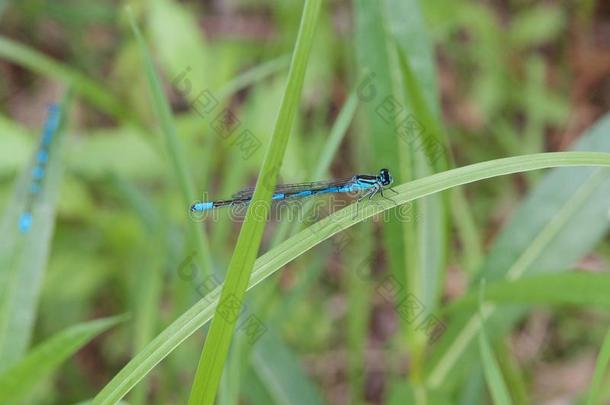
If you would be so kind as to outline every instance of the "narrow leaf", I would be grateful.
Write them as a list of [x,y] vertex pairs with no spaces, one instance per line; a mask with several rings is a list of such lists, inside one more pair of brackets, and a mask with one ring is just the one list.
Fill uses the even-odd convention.
[[[607,231],[608,195],[610,191],[610,171],[602,168],[565,168],[555,170],[545,176],[517,210],[496,240],[480,271],[480,275],[491,282],[502,279],[515,280],[524,276],[542,272],[556,272],[571,268],[584,255],[591,250]],[[466,367],[455,367],[468,362],[463,360],[474,357],[477,317],[471,313],[454,318],[440,340],[428,363],[429,370],[427,380],[431,387],[440,387],[449,379],[462,377]],[[576,150],[610,151],[610,114],[594,126],[575,146]],[[504,308],[502,311],[492,311],[490,323],[494,325],[489,334],[500,334],[508,329],[521,313],[518,309]]]
[[125,320],[124,316],[101,319],[73,326],[55,335],[37,346],[24,358],[0,374],[0,403],[16,403],[25,396],[40,382],[60,366],[60,364],[75,353],[92,339],[113,326]]
[[610,360],[610,329],[606,335],[601,349],[597,359],[592,382],[590,389],[589,396],[587,400],[587,405],[594,405],[599,403],[598,400],[602,386],[603,378],[607,371]]
[[510,405],[511,401],[497,361],[494,355],[492,348],[485,331],[485,308],[483,303],[484,287],[484,282],[481,282],[479,293],[479,317],[480,321],[479,338],[479,349],[482,360],[484,375],[493,400],[494,404],[499,405]]
[[[196,197],[191,176],[182,147],[178,139],[171,108],[165,96],[148,49],[140,32],[130,8],[127,11],[133,31],[141,52],[145,70],[153,100],[153,104],[156,114],[159,118],[166,145],[181,192],[185,209],[193,203]],[[198,254],[197,261],[204,274],[211,274],[212,262],[208,241],[203,229],[197,222],[188,220],[188,226],[191,243]]]
[[299,103],[307,64],[313,41],[315,29],[322,0],[306,0],[286,87],[269,147],[266,152],[252,199],[247,211],[227,272],[226,280],[221,292],[220,305],[213,320],[203,349],[188,404],[210,404],[214,402],[237,318],[241,307],[261,241],[273,191],[282,162]]
[[[394,201],[383,200],[359,209],[355,216],[352,205],[332,214],[295,235],[257,259],[248,288],[252,288],[293,260],[334,235],[375,215],[422,197],[464,184],[507,174],[560,166],[603,166],[610,167],[610,154],[587,152],[557,152],[513,157],[485,162],[459,168],[440,173],[396,187],[398,194],[392,197]],[[112,404],[118,401],[154,367],[186,339],[212,318],[218,299],[220,286],[195,304],[162,332],[127,364],[95,397],[93,404]]]
[[251,365],[260,382],[264,385],[270,397],[274,400],[273,404],[284,405],[296,404],[311,405],[324,404],[322,397],[311,380],[305,374],[298,363],[298,359],[273,331],[267,331],[257,343],[252,352]]
[[4,37],[0,37],[0,57],[20,65],[42,75],[56,79],[73,88],[75,92],[81,94],[90,102],[106,112],[120,118],[129,118],[126,114],[127,109],[103,86],[90,79],[83,74],[44,55],[24,45]]
[[69,101],[66,97],[62,106],[53,106],[41,138],[40,146],[34,155],[32,163],[19,179],[11,201],[6,210],[0,230],[0,372],[23,356],[29,344],[35,320],[39,294],[54,226],[56,204],[62,172],[61,157],[62,143],[62,117]]
[[[593,306],[606,309],[610,308],[610,278],[607,274],[584,273],[563,273],[559,274],[545,274],[526,277],[510,281],[501,281],[489,284],[486,289],[486,301],[496,304],[527,304],[550,305],[574,305]],[[469,294],[449,306],[445,311],[450,313],[474,307],[477,302],[476,294]]]

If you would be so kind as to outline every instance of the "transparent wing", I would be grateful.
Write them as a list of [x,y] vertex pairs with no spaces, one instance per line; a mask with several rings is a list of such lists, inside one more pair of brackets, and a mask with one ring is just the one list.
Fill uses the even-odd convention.
[[[274,190],[274,193],[284,193],[288,194],[297,193],[303,191],[317,191],[332,187],[342,186],[353,182],[355,177],[349,177],[351,178],[337,179],[328,181],[324,181],[301,183],[285,184],[277,185]],[[232,195],[233,198],[251,198],[254,191],[254,187],[248,187]]]

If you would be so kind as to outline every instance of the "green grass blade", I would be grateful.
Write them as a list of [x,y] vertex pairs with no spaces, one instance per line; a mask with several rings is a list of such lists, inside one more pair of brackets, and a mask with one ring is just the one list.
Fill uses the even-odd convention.
[[[133,347],[132,352],[136,353],[143,349],[153,338],[157,329],[159,314],[158,309],[161,304],[165,246],[163,242],[167,236],[159,212],[147,196],[128,180],[113,173],[110,178],[111,182],[131,209],[135,212],[140,221],[145,232],[151,235],[145,247],[140,250],[143,264],[135,275],[136,279],[133,286],[134,305],[132,326],[133,334]],[[142,382],[133,391],[130,401],[133,405],[146,403],[148,385]]]
[[[417,0],[386,0],[388,4],[388,18],[392,34],[396,41],[398,58],[405,89],[405,97],[416,119],[420,122],[424,129],[421,143],[425,146],[424,151],[431,163],[434,171],[441,171],[454,166],[449,140],[442,125],[433,45],[428,37],[424,19]],[[428,234],[428,239],[421,242],[421,259],[425,261],[423,266],[418,266],[422,275],[421,279],[428,282],[425,288],[435,294],[433,299],[438,301],[443,276],[443,253],[446,247],[446,229],[442,219],[445,214],[443,207],[438,207],[442,200],[429,200],[423,208],[422,219],[425,226],[420,226],[419,231],[422,239]],[[450,196],[453,219],[464,247],[464,253],[469,269],[475,268],[481,256],[481,247],[473,217],[463,192],[459,187],[451,190]],[[443,154],[438,152],[444,146]],[[425,303],[431,306],[437,302]],[[437,142],[429,142],[432,138]]]
[[479,310],[480,318],[479,341],[479,349],[482,360],[484,375],[493,400],[493,403],[497,405],[509,405],[512,403],[498,363],[495,357],[490,343],[485,330],[485,322],[483,298],[484,292],[484,282],[482,282],[480,287],[479,296]]
[[66,111],[70,96],[66,96],[60,108],[60,121],[49,148],[49,157],[45,169],[46,174],[39,193],[30,208],[32,215],[31,229],[25,234],[19,230],[18,220],[27,205],[34,163],[25,170],[17,183],[12,200],[7,207],[0,230],[0,371],[23,356],[29,343],[36,316],[39,293],[47,260],[54,227],[55,210],[62,174],[62,156],[64,125]]
[[[260,83],[287,69],[290,62],[290,55],[283,55],[283,56],[267,61],[248,69],[222,86],[219,90],[213,93],[221,105],[226,104],[229,99],[241,90]],[[214,147],[208,147],[200,153],[199,158],[200,163],[196,170],[198,174],[197,180],[201,190],[205,190],[208,186],[208,182],[214,169],[210,163],[211,163],[217,151]],[[216,240],[222,241],[226,241],[226,235],[229,229],[227,228],[222,230],[216,229],[211,245],[214,250]],[[198,129],[201,125],[201,116],[197,113],[191,113],[188,120],[195,123]],[[227,190],[232,187],[239,187],[243,185],[235,185],[232,181],[223,181],[223,190]],[[231,170],[235,177],[240,177],[242,172],[238,170]],[[214,145],[214,141],[207,140],[206,145]],[[233,169],[239,169],[238,166]]]
[[[607,216],[607,196],[610,191],[610,172],[601,168],[581,168],[577,169],[559,169],[548,173],[516,211],[496,240],[479,273],[491,282],[505,278],[512,280],[537,272],[564,271],[592,249],[608,230],[608,222],[599,220]],[[464,315],[453,319],[436,346],[428,361],[428,383],[433,387],[439,387],[452,380],[462,378],[464,367],[455,367],[476,355],[477,317]],[[610,151],[610,138],[606,135],[610,129],[610,116],[605,116],[579,142],[574,149],[585,150]],[[494,328],[488,331],[490,335],[501,334],[520,316],[517,309],[503,308],[491,313],[494,318]]]
[[[237,314],[239,314],[263,234],[272,194],[283,159],[289,137],[298,108],[309,55],[313,42],[315,29],[322,0],[306,0],[286,87],[269,147],[266,152],[252,200],[247,211],[227,272],[225,283],[220,296],[221,310],[223,305],[237,305]],[[213,404],[237,319],[234,313],[235,309],[230,309],[229,315],[221,313],[214,318],[203,349],[188,404]]]
[[[396,136],[391,126],[378,115],[377,108],[386,98],[394,94],[394,84],[391,80],[393,73],[390,66],[390,57],[388,52],[387,37],[384,26],[383,9],[383,2],[366,0],[354,0],[355,42],[360,81],[357,91],[360,99],[363,116],[363,136],[366,140],[361,141],[373,147],[371,161],[366,163],[379,167],[385,167],[397,174],[400,173],[398,148],[396,142]],[[383,228],[383,242],[388,255],[391,272],[401,283],[405,285],[405,259],[404,255],[405,239],[403,235],[403,225],[397,222],[390,222]],[[395,180],[401,181],[400,177]]]
[[599,398],[604,375],[606,374],[610,360],[610,329],[606,335],[601,349],[597,359],[594,373],[587,401],[587,405],[595,405],[599,403],[598,398]]
[[[388,388],[387,400],[384,404],[389,405],[418,404],[437,405],[443,405],[457,403],[452,400],[448,393],[441,390],[434,391],[428,390],[421,386],[414,386],[408,383],[405,383],[403,379],[396,378]],[[467,405],[474,405],[476,404],[470,403]]]
[[134,183],[114,172],[110,174],[111,185],[115,188],[124,201],[135,213],[147,232],[154,233],[158,232],[162,222],[160,214],[158,210],[152,203],[148,196],[139,190]]
[[[401,99],[405,100],[405,111],[397,120],[405,120],[409,112],[424,130],[416,132],[414,142],[406,142],[404,137],[397,136],[398,149],[405,144],[409,146],[401,155],[401,171],[404,177],[408,179],[423,177],[433,172],[447,168],[446,141],[441,135],[436,75],[432,45],[427,35],[422,13],[416,0],[399,1],[393,0],[386,0],[386,15],[391,39],[389,43],[394,45],[398,69],[403,90]],[[403,223],[405,242],[404,250],[405,258],[406,285],[409,293],[418,298],[429,311],[434,311],[440,297],[443,284],[447,243],[447,226],[444,195],[433,195],[415,202],[413,209],[417,216],[417,220]],[[418,392],[422,389],[416,382],[422,382],[425,347],[428,340],[424,332],[415,330],[408,322],[403,322],[406,334],[412,364],[410,378]],[[424,145],[423,150],[419,150],[420,145]]]
[[346,134],[356,112],[358,101],[357,92],[353,89],[338,115],[336,120],[331,129],[327,140],[324,144],[320,153],[320,157],[313,172],[312,177],[314,179],[322,178],[329,170],[337,152]]
[[[309,177],[313,179],[319,179],[325,177],[346,134],[355,114],[358,104],[357,92],[353,90],[339,113],[335,122],[326,141],[323,145],[320,152],[320,157],[315,168]],[[274,237],[271,245],[274,246],[285,239],[287,235],[291,235],[297,230],[305,224],[296,221],[292,223],[288,222],[282,222],[279,226]],[[313,206],[313,201],[307,201],[303,207],[303,217],[307,217]]]
[[[149,41],[153,49],[161,69],[185,98],[191,103],[199,93],[206,89],[210,89],[217,101],[230,94],[217,91],[222,83],[232,76],[237,61],[243,58],[234,58],[232,53],[223,51],[224,47],[217,47],[207,41],[205,35],[205,31],[201,29],[200,23],[190,7],[175,0],[152,0],[146,10],[146,25]],[[238,86],[228,88],[229,92],[240,90]],[[197,119],[201,120],[203,114],[196,112]],[[181,85],[174,82],[180,77]],[[212,164],[208,159],[203,163]],[[243,78],[239,78],[243,81],[237,84],[244,84]],[[198,109],[191,104],[191,109]]]
[[[485,301],[497,304],[521,304],[544,305],[570,305],[591,306],[606,309],[610,308],[610,295],[606,293],[610,290],[610,277],[604,274],[586,273],[572,273],[548,274],[530,276],[514,280],[490,283],[486,288]],[[445,313],[471,309],[476,305],[477,301],[476,295],[471,293],[455,302],[445,309]]]
[[59,367],[59,365],[95,337],[117,324],[124,321],[125,317],[120,316],[100,319],[72,326],[50,338],[37,346],[25,357],[0,374],[0,403],[17,403],[41,381]]
[[[341,109],[332,127],[329,135],[320,150],[320,157],[315,167],[308,177],[316,179],[325,177],[353,119],[358,105],[357,91],[354,89],[350,94]],[[287,235],[291,235],[308,225],[308,223],[283,221],[277,228],[270,246],[276,246],[285,239]],[[257,301],[261,304],[257,307],[263,306],[268,302],[277,291],[277,279],[273,279],[267,284],[263,290],[257,291]],[[283,306],[282,311],[285,316],[290,312],[291,307],[290,303],[298,299],[299,293],[302,293],[303,284],[300,284],[301,288],[293,289],[288,297],[284,297],[286,305]],[[313,207],[313,201],[306,201],[301,209],[305,219]],[[269,387],[269,382],[265,380],[264,375],[257,375],[257,380]],[[362,299],[358,301],[360,308],[366,307],[368,300]],[[267,316],[264,322],[278,323],[277,319],[271,320]],[[267,367],[274,370],[278,366],[272,363]],[[357,315],[361,317],[367,311],[365,310]],[[301,384],[308,384],[301,379]],[[317,273],[309,272],[310,276]],[[287,390],[288,396],[292,390]]]
[[422,15],[417,0],[386,0],[387,4],[386,12],[391,34],[397,49],[397,57],[404,84],[406,101],[410,111],[423,128],[416,136],[433,139],[436,143],[423,142],[418,145],[424,145],[424,153],[428,156],[435,171],[443,170],[448,167],[448,157],[444,148],[440,154],[436,146],[440,144],[447,148],[448,142],[439,122],[440,114],[439,98],[436,80],[437,75],[434,60],[433,47],[428,37]]
[[248,393],[248,402],[252,405],[263,405],[272,404],[273,400],[267,391],[265,387],[259,380],[257,375],[253,371],[251,367],[250,367],[245,370],[245,374],[243,379],[244,391]]
[[[410,235],[406,243],[405,251],[407,258],[407,283],[412,294],[422,301],[424,306],[433,310],[436,306],[441,294],[441,287],[443,283],[445,263],[447,226],[444,200],[442,195],[434,195],[416,202],[414,209],[417,214],[417,221],[405,223],[405,234]],[[411,146],[410,157],[405,159],[410,167],[402,170],[411,172],[411,178],[418,178],[447,167],[445,152],[441,154],[438,159],[434,159],[435,150],[437,146],[446,144],[445,140],[440,139],[440,125],[436,123],[436,119],[432,114],[432,108],[427,105],[421,90],[422,86],[403,52],[399,48],[398,57],[404,83],[406,100],[409,108],[425,130],[419,136],[420,142],[431,147],[430,151],[425,150],[421,152],[415,150],[415,146]],[[409,246],[417,246],[417,251],[409,252]],[[426,340],[424,336],[418,336],[419,344]],[[426,142],[425,139],[436,139],[437,143]],[[413,11],[419,11],[416,7]],[[415,59],[416,55],[410,58]]]
[[[158,330],[159,316],[158,308],[162,306],[163,286],[163,274],[164,264],[159,257],[159,252],[164,252],[164,246],[160,239],[166,234],[159,229],[156,234],[158,236],[152,240],[147,248],[142,250],[142,253],[145,258],[138,274],[133,293],[135,299],[133,315],[134,320],[132,325],[133,335],[133,352],[137,353],[143,349],[154,337]],[[130,401],[133,405],[147,403],[146,398],[149,386],[143,383],[138,385],[134,391]]]
[[175,78],[187,69],[191,69],[189,75],[194,91],[198,92],[210,87],[214,88],[219,68],[214,69],[212,62],[214,59],[210,53],[211,50],[205,40],[203,31],[199,25],[196,16],[182,4],[174,0],[151,0],[146,8],[147,14],[147,30],[149,38],[159,62],[162,68],[170,78]]
[[509,391],[512,402],[519,404],[528,403],[530,397],[528,384],[526,384],[525,377],[525,372],[514,354],[512,345],[508,344],[494,345],[494,353],[498,361],[499,366]]
[[404,55],[409,61],[417,78],[416,90],[412,95],[419,99],[412,105],[417,107],[424,106],[434,116],[440,116],[439,94],[437,80],[438,75],[434,60],[434,46],[429,35],[418,0],[385,0],[386,6],[386,17],[388,21],[389,31]]
[[278,73],[289,67],[290,61],[290,55],[284,55],[260,64],[245,71],[235,78],[221,87],[217,94],[218,100],[223,100],[245,88],[277,73]]
[[302,370],[298,359],[273,331],[267,331],[253,349],[251,359],[251,367],[275,404],[281,405],[300,404],[316,405],[324,403],[322,396],[308,376]]
[[121,103],[115,96],[108,92],[107,88],[98,84],[81,73],[70,68],[26,46],[5,37],[0,37],[0,57],[27,68],[39,74],[59,80],[72,88],[75,92],[79,93],[90,102],[102,110],[118,118],[126,119],[129,118],[124,107]]
[[[187,211],[189,206],[197,199],[193,186],[193,181],[180,143],[178,139],[172,113],[171,108],[164,94],[151,57],[131,10],[128,7],[127,11],[133,31],[138,43],[141,52],[145,70],[153,100],[153,106],[160,123],[175,174],[178,181],[183,200],[185,215],[188,219]],[[196,222],[188,220],[189,234],[192,246],[197,252],[197,262],[204,274],[211,274],[213,261],[211,257],[208,241],[202,227]]]
[[347,240],[348,245],[339,252],[347,269],[358,269],[349,271],[345,275],[347,310],[345,322],[345,337],[347,353],[347,382],[349,386],[348,397],[350,403],[359,403],[363,401],[366,390],[366,358],[362,354],[366,352],[369,339],[368,328],[374,313],[371,309],[374,305],[374,288],[371,284],[374,270],[373,256],[375,239],[374,227],[372,223],[365,222],[348,231],[352,239]]
[[387,48],[383,14],[383,6],[382,2],[363,0],[355,0],[354,5],[356,32],[356,49],[359,74],[362,79],[358,90],[364,112],[367,117],[367,129],[375,141],[371,143],[374,155],[372,164],[382,164],[398,173],[398,152],[396,146],[396,136],[391,126],[378,116],[377,108],[385,98],[394,94],[393,87],[389,54]]
[[[384,200],[360,209],[358,215],[353,215],[352,207],[348,207],[329,216],[295,235],[257,259],[248,287],[252,288],[293,260],[339,232],[375,215],[422,197],[446,190],[453,187],[498,176],[521,172],[561,166],[603,166],[610,167],[610,154],[590,152],[558,152],[513,157],[485,162],[454,169],[401,185],[395,189],[400,193],[393,197],[394,202]],[[94,400],[94,404],[111,404],[119,400],[157,364],[193,333],[211,319],[218,300],[210,297],[218,297],[220,291],[219,287],[195,304],[162,332],[140,353],[129,362],[100,392]]]

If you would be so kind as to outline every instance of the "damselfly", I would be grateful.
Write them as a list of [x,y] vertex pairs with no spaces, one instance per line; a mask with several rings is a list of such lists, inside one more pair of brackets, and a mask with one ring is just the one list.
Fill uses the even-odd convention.
[[[272,200],[277,201],[282,201],[300,198],[305,198],[328,193],[361,193],[357,201],[360,201],[365,198],[371,198],[379,192],[383,197],[383,190],[387,188],[396,193],[391,187],[393,179],[388,169],[381,169],[378,175],[356,175],[350,178],[326,181],[293,184],[277,185],[272,196]],[[246,205],[251,201],[254,191],[254,187],[242,190],[233,195],[231,199],[208,202],[200,202],[196,203],[191,206],[191,212],[201,212],[217,208],[238,205]]]
[[32,208],[37,196],[41,191],[46,173],[46,168],[49,158],[49,152],[53,136],[58,128],[60,120],[60,109],[58,105],[52,104],[49,108],[48,117],[44,126],[39,147],[35,156],[35,159],[31,174],[31,179],[24,209],[19,219],[19,228],[22,233],[26,233],[30,229],[32,221]]

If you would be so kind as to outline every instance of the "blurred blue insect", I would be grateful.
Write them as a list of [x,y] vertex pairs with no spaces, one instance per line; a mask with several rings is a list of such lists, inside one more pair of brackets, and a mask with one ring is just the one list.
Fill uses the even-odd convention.
[[60,117],[60,107],[56,104],[52,104],[49,108],[48,116],[43,129],[40,145],[35,156],[34,165],[31,174],[31,179],[24,210],[20,216],[18,225],[19,229],[22,233],[27,233],[31,227],[32,221],[32,208],[36,200],[42,189],[46,172],[46,168],[49,158],[49,152],[53,137],[59,127]]
[[[363,194],[358,198],[358,202],[367,197],[371,198],[379,192],[383,197],[383,190],[388,187],[395,192],[391,187],[393,179],[388,169],[381,169],[378,175],[356,175],[350,178],[336,180],[293,184],[277,185],[274,190],[272,200],[277,201],[281,201],[299,198],[311,197],[319,194],[330,193],[348,193],[357,192]],[[201,212],[216,208],[237,205],[247,205],[252,199],[254,188],[247,188],[233,195],[232,199],[207,202],[200,202],[196,203],[191,206],[191,212]]]

